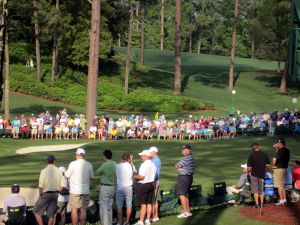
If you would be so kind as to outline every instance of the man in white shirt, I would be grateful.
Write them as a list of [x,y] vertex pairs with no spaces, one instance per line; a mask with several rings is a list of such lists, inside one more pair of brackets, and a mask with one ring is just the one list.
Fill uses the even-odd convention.
[[152,211],[153,197],[154,187],[154,183],[156,174],[156,170],[157,170],[155,165],[151,160],[151,154],[148,150],[144,150],[138,155],[140,155],[143,162],[140,167],[138,175],[135,175],[133,179],[138,180],[138,185],[136,189],[136,196],[141,208],[140,211],[140,220],[134,225],[144,225],[144,220],[146,216],[145,224],[151,224],[150,219]]
[[124,201],[126,204],[126,221],[123,225],[129,225],[129,221],[131,216],[132,210],[132,199],[133,193],[132,189],[133,181],[133,176],[135,172],[136,174],[136,170],[133,164],[129,163],[130,159],[130,154],[126,153],[124,153],[122,157],[122,162],[118,164],[117,165],[116,171],[117,181],[117,186],[116,197],[118,212],[118,221],[117,225],[121,225],[122,224],[123,210]]
[[90,181],[94,176],[93,167],[89,162],[85,160],[85,150],[79,147],[76,152],[76,160],[70,163],[69,167],[65,174],[65,177],[69,178],[70,186],[69,205],[70,203],[71,213],[72,225],[77,225],[78,219],[78,209],[80,209],[80,216],[79,220],[81,225],[83,225],[86,223],[87,213],[86,209],[88,208],[89,202],[90,185]]

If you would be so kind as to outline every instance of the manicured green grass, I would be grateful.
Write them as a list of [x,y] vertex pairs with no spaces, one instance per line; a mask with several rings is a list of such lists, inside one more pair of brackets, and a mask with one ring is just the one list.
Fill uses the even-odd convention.
[[[298,97],[300,89],[289,86],[289,92],[283,95],[278,93],[278,89],[280,81],[280,76],[262,73],[263,70],[276,72],[276,63],[263,60],[236,58],[235,67],[235,88],[237,93],[234,97],[230,91],[228,91],[229,57],[219,56],[190,54],[182,53],[182,85],[183,95],[191,96],[197,98],[203,102],[212,102],[217,109],[222,110],[214,113],[208,112],[212,115],[227,115],[229,109],[233,107],[245,113],[278,110],[288,107],[288,108],[299,107],[300,102],[294,106],[292,103],[292,97]],[[158,50],[147,50],[145,57],[145,67],[137,74],[143,82],[152,87],[162,89],[164,88],[169,89],[173,89],[174,67],[174,52],[162,52]],[[139,49],[134,50],[135,55],[134,59],[138,62],[139,53]],[[118,49],[124,53],[125,49]]]
[[[136,158],[136,164],[139,168],[140,162],[137,153],[155,144],[160,150],[159,154],[162,161],[162,168],[161,189],[169,189],[175,186],[176,182],[176,172],[174,166],[177,161],[181,159],[181,155],[180,146],[184,143],[181,141],[142,141],[138,140],[134,141],[108,141],[104,142],[83,140],[73,141],[40,141],[0,139],[0,168],[1,186],[9,186],[13,183],[18,183],[22,186],[32,187],[36,187],[38,182],[39,173],[42,168],[46,166],[46,157],[51,153],[47,152],[34,153],[23,155],[16,155],[15,150],[22,147],[54,144],[77,143],[83,143],[87,141],[88,145],[84,147],[87,152],[87,160],[91,161],[95,171],[101,164],[101,154],[104,149],[111,149],[113,152],[113,159],[118,162],[124,152],[129,152],[134,154]],[[214,182],[226,181],[227,184],[231,185],[236,183],[241,173],[240,163],[245,163],[250,152],[250,144],[254,141],[260,143],[262,147],[271,157],[274,153],[272,146],[276,138],[274,137],[241,137],[234,139],[190,142],[193,148],[193,153],[196,159],[196,171],[194,177],[194,184],[202,184],[204,195],[213,192],[212,188]],[[180,221],[173,217],[169,217],[163,218],[160,224],[178,224],[182,225],[193,224],[197,225],[199,221],[203,221],[207,224],[264,224],[242,218],[238,215],[237,208],[227,208],[210,211],[211,210],[196,211],[196,216],[189,220]],[[74,158],[74,150],[55,152],[54,153],[57,158],[57,166],[67,166]],[[298,137],[285,137],[292,154],[291,160],[299,159],[300,155],[298,148],[300,142]],[[99,180],[97,177],[92,183],[92,190],[98,189]],[[93,196],[97,196],[97,192],[93,191]]]

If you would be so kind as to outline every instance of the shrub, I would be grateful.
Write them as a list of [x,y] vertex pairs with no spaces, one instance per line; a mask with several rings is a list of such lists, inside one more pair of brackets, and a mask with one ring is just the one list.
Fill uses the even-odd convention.
[[[128,95],[124,95],[123,82],[121,76],[116,76],[112,77],[99,77],[97,108],[101,109],[112,110],[141,111],[177,112],[185,110],[186,111],[190,111],[206,109],[214,109],[213,105],[209,103],[204,103],[195,98],[183,96],[173,96],[172,92],[168,90],[161,90],[150,88],[138,88],[131,91]],[[31,68],[27,68],[22,65],[11,65],[11,90],[18,91],[24,93],[72,104],[81,106],[85,106],[86,102],[86,75],[82,73],[70,70],[66,70],[66,75],[56,79],[54,83],[51,83],[47,78],[43,83],[35,79],[35,71]]]

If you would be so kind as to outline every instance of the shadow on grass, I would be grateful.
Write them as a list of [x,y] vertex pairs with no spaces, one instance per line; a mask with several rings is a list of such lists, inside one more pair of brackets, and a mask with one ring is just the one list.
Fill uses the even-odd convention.
[[[281,77],[279,76],[273,75],[267,75],[263,76],[259,76],[254,79],[260,81],[261,81],[266,83],[266,87],[278,88],[280,87]],[[294,96],[300,94],[300,82],[293,82],[290,80],[288,80],[288,92],[283,95],[285,95]]]

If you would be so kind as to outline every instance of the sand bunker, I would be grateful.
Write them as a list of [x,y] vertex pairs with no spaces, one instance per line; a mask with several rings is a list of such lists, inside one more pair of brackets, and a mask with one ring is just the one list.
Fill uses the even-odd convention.
[[49,152],[56,151],[63,151],[73,149],[75,149],[83,146],[87,143],[82,143],[80,144],[72,144],[58,145],[40,146],[34,146],[18,149],[16,152],[16,154],[26,154],[38,152],[46,152],[51,151]]

